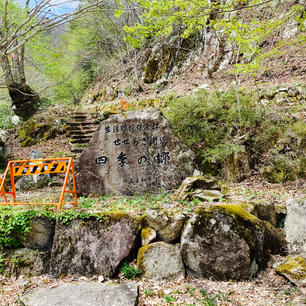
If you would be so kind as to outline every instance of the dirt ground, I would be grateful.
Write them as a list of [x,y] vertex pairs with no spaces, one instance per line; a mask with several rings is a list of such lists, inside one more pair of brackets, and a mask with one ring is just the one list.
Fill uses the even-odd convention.
[[[300,290],[291,284],[281,276],[277,275],[271,266],[274,261],[277,261],[277,256],[271,259],[268,268],[252,280],[243,282],[229,281],[226,282],[202,279],[196,279],[187,275],[186,278],[176,281],[150,282],[138,279],[132,280],[125,280],[120,273],[118,279],[107,280],[103,283],[122,283],[131,282],[138,285],[140,294],[139,301],[139,306],[168,305],[203,306],[231,305],[244,306],[300,306],[304,305],[305,297]],[[90,278],[82,277],[76,279],[70,276],[60,279],[55,279],[47,275],[39,277],[28,278],[24,276],[7,278],[0,275],[0,305],[5,306],[20,306],[19,297],[29,290],[39,287],[53,288],[65,282],[83,281],[90,282],[98,282],[98,276]]]

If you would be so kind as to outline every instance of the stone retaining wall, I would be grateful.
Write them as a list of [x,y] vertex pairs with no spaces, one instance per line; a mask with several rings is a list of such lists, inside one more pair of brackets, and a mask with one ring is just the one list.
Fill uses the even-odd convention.
[[54,223],[38,216],[32,220],[32,228],[25,238],[20,240],[26,248],[11,251],[4,261],[3,273],[12,274],[40,275],[46,273],[51,274],[57,277],[70,274],[80,276],[101,275],[105,277],[115,277],[122,264],[137,258],[137,265],[141,269],[143,278],[158,279],[176,279],[182,277],[188,273],[200,278],[211,277],[224,280],[231,279],[239,280],[252,278],[260,269],[264,269],[271,253],[282,254],[286,251],[286,243],[283,233],[267,221],[263,221],[252,215],[238,205],[214,205],[210,207],[201,208],[190,217],[176,212],[156,210],[148,210],[145,217],[141,218],[123,213],[112,214],[101,221],[95,216],[85,219],[73,219],[69,225],[58,221]]

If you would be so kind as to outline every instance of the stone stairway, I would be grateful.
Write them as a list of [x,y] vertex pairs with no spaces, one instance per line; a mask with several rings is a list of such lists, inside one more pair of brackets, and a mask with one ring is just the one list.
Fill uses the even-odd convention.
[[78,158],[78,157],[82,152],[89,142],[99,125],[99,121],[90,114],[82,112],[76,112],[71,115],[71,121],[67,124],[68,134],[70,138],[70,142],[72,145],[71,152],[74,158]]

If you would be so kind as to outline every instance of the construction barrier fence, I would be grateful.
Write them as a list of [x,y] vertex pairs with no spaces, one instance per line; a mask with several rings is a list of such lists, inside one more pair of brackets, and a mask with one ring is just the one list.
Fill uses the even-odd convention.
[[[73,159],[70,157],[68,158],[38,159],[30,160],[19,160],[9,161],[9,162],[0,182],[0,197],[4,197],[4,202],[0,202],[0,205],[55,205],[58,209],[62,208],[63,204],[71,204],[77,207],[77,196],[75,179],[75,175],[73,163]],[[57,203],[31,203],[19,202],[17,201],[15,185],[15,177],[18,176],[39,175],[44,174],[54,174],[56,173],[65,173],[65,176],[59,200]],[[4,183],[8,174],[10,178],[11,192],[5,191]],[[64,198],[65,194],[73,194],[74,201],[70,202],[64,203]],[[67,190],[70,173],[71,174],[73,190]],[[8,201],[8,196],[12,196],[12,201]]]

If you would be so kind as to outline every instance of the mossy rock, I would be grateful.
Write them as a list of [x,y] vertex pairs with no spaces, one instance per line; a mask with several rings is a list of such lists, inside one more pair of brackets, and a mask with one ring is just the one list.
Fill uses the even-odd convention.
[[[192,200],[193,198],[193,193],[199,194],[202,190],[203,196],[203,198],[206,190],[207,192],[207,197],[212,197],[210,196],[216,197],[216,193],[209,193],[209,191],[218,191],[222,188],[219,187],[218,180],[215,178],[211,176],[192,176],[186,178],[172,196],[173,201],[174,200]],[[221,196],[221,192],[219,195]]]
[[[286,243],[284,238],[276,228],[269,224],[267,224],[251,214],[238,205],[218,205],[208,208],[201,208],[195,214],[187,223],[181,237],[181,251],[184,262],[190,273],[197,277],[212,278],[221,280],[236,279],[234,280],[248,279],[254,276],[258,270],[262,269],[266,266],[270,252],[275,253],[280,253]],[[276,241],[271,245],[272,238]]]
[[179,250],[177,246],[168,244],[164,242],[157,242],[155,243],[147,244],[139,249],[137,259],[137,266],[142,272],[142,277],[152,280],[175,280],[184,277],[184,267]]
[[281,183],[287,181],[291,181],[297,179],[299,176],[299,168],[298,161],[294,161],[284,156],[280,157],[282,158],[278,158],[274,160],[273,159],[272,165],[267,166],[265,167],[260,171],[267,181],[271,183]]
[[14,276],[18,277],[20,274],[26,277],[39,276],[45,274],[49,272],[50,252],[40,252],[24,248],[8,252],[5,257],[3,263],[3,267],[1,267],[2,272],[1,273],[9,277]]
[[153,229],[149,227],[146,227],[141,230],[141,241],[143,246],[148,244],[152,242],[156,239],[157,235],[156,231]]
[[281,262],[275,263],[273,266],[276,272],[283,276],[285,276],[290,281],[296,285],[300,287],[305,287],[306,285],[306,259],[304,256],[300,255],[292,255],[285,257],[285,259]]
[[66,127],[65,119],[60,119],[52,116],[48,116],[48,120],[45,119],[46,114],[44,115],[38,115],[32,118],[25,122],[18,131],[17,134],[22,146],[26,147],[34,145],[40,142],[55,138],[59,135],[65,133],[65,125]]
[[245,202],[238,203],[235,205],[238,205],[247,211],[261,220],[270,222],[273,226],[277,226],[278,222],[278,218],[280,218],[280,217],[276,210],[274,203],[263,201],[257,200],[259,201]]
[[109,277],[114,275],[118,270],[121,263],[128,260],[134,251],[137,243],[143,219],[121,212],[106,214],[101,213],[101,215],[96,214],[83,219],[78,218],[73,220],[68,224],[57,221],[51,254],[50,272],[55,275],[69,275],[67,274],[92,276],[97,274]]

